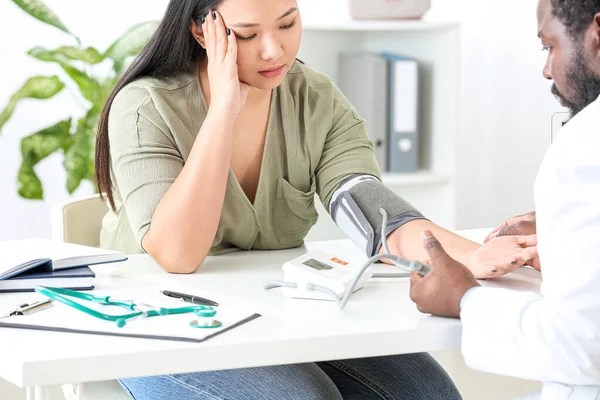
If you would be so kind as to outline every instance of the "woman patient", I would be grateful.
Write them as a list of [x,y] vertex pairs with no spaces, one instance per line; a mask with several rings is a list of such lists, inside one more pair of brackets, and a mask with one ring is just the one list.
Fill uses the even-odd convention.
[[[114,89],[101,116],[96,151],[96,170],[99,189],[105,193],[111,207],[102,224],[101,247],[132,253],[146,252],[169,273],[193,273],[208,256],[241,249],[281,249],[299,246],[318,217],[313,203],[316,192],[336,222],[349,209],[359,216],[364,236],[355,240],[369,256],[381,251],[380,208],[385,208],[390,219],[387,235],[391,251],[406,258],[426,260],[426,252],[421,246],[420,232],[432,230],[452,256],[470,267],[478,277],[490,277],[503,274],[528,261],[526,238],[501,237],[481,247],[440,228],[383,185],[363,121],[329,78],[295,60],[302,37],[302,21],[296,0],[171,0],[159,28]],[[126,379],[120,381],[134,399],[383,399],[456,399],[461,397],[449,377],[428,354],[416,354],[282,366]],[[347,234],[356,238],[356,230]]]

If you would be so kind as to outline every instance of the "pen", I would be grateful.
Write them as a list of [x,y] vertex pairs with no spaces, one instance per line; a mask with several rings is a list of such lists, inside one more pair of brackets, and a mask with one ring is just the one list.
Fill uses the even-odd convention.
[[176,298],[190,303],[202,305],[213,306],[218,306],[218,303],[208,299],[197,296],[176,292],[172,291],[164,290],[160,292],[169,297]]

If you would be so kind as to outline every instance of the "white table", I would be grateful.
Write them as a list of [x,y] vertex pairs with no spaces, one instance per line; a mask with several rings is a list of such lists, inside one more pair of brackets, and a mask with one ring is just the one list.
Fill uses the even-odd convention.
[[[44,399],[47,386],[75,382],[86,382],[129,377],[251,367],[434,351],[459,347],[461,332],[460,320],[433,317],[420,314],[408,297],[409,281],[398,279],[369,283],[362,289],[354,293],[344,310],[339,310],[334,302],[288,299],[277,289],[267,291],[262,288],[263,281],[282,278],[281,264],[311,249],[320,248],[339,254],[363,257],[350,241],[308,242],[304,248],[267,252],[240,252],[208,259],[196,273],[191,275],[173,275],[165,273],[150,257],[143,255],[132,256],[127,262],[96,267],[98,289],[109,290],[158,287],[168,289],[185,286],[194,294],[202,295],[203,290],[216,291],[254,302],[262,317],[202,343],[189,343],[8,329],[0,328],[0,377],[20,387],[28,387],[29,398]],[[501,285],[524,290],[537,290],[538,284],[518,276],[503,278]],[[0,312],[8,309],[23,301],[38,297],[34,294],[0,295]]]

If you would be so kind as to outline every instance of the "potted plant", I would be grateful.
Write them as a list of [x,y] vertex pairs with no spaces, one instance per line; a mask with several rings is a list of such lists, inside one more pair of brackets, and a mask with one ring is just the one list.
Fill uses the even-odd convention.
[[[43,186],[34,169],[38,163],[53,153],[60,152],[65,156],[63,164],[67,174],[66,190],[71,194],[77,189],[83,180],[90,180],[95,184],[94,159],[95,149],[95,140],[98,120],[106,99],[124,71],[127,61],[144,47],[159,24],[155,21],[145,22],[132,27],[117,39],[103,53],[92,47],[83,47],[81,42],[41,0],[12,0],[16,5],[33,17],[62,31],[72,37],[74,43],[54,49],[38,47],[29,50],[27,54],[43,62],[56,63],[76,85],[88,108],[85,116],[75,121],[71,117],[23,138],[21,144],[22,162],[18,173],[19,195],[29,199],[43,199]],[[45,100],[50,99],[65,89],[65,83],[57,76],[32,76],[10,98],[7,105],[0,113],[0,135],[3,126],[10,118],[20,100],[27,98]],[[89,73],[93,66],[106,62],[111,63],[110,72],[103,75]]]

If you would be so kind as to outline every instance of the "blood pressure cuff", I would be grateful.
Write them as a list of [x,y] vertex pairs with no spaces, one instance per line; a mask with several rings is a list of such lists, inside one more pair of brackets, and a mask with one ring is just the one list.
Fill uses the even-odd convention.
[[386,230],[386,237],[395,230],[406,223],[418,219],[426,219],[420,212],[374,177],[369,175],[354,175],[343,182],[332,197],[329,206],[329,212],[335,222],[366,255],[370,257],[378,253],[382,243],[381,231],[382,229],[383,217],[379,211],[380,207],[385,209],[389,218]]

